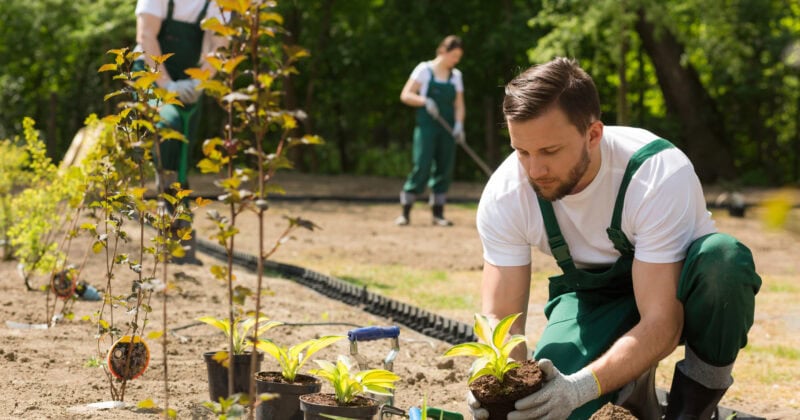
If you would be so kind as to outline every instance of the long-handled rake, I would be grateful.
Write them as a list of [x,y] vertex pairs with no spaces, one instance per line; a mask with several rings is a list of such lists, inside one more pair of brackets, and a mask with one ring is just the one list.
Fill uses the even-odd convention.
[[[460,145],[465,151],[473,160],[488,176],[492,176],[492,171],[489,166],[485,163],[465,141],[465,137],[463,136],[454,136],[456,143]],[[450,133],[454,132],[453,131],[452,127],[439,115],[436,115],[434,118]]]

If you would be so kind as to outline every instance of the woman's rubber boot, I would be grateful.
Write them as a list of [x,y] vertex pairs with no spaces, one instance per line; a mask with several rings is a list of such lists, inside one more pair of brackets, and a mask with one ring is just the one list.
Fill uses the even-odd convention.
[[451,226],[454,224],[449,220],[445,219],[443,214],[444,210],[444,205],[432,205],[432,211],[433,215],[432,224],[436,226]]
[[404,226],[409,225],[410,221],[410,213],[412,205],[408,204],[402,206],[402,214],[395,219],[395,224],[399,226]]
[[[670,391],[668,397],[668,405],[666,411],[665,420],[710,420],[717,412],[717,405],[727,389],[710,389],[693,380],[684,374],[676,365],[675,371]],[[714,418],[719,418],[717,414]]]

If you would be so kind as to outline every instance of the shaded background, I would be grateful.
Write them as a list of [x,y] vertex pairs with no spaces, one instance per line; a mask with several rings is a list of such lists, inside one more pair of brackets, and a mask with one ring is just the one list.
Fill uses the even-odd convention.
[[[490,2],[478,0],[290,0],[278,2],[290,34],[288,43],[308,48],[312,56],[298,65],[300,74],[285,85],[287,108],[302,108],[310,115],[301,130],[323,136],[327,146],[295,150],[294,159],[300,172],[401,177],[409,171],[413,111],[399,102],[399,92],[417,62],[434,58],[437,43],[449,33],[463,37],[466,53],[459,67],[465,75],[467,115],[467,141],[494,167],[510,150],[500,110],[504,84],[529,65],[560,55],[575,57],[592,74],[601,93],[605,123],[643,126],[674,142],[690,156],[703,181],[734,187],[796,184],[800,178],[800,57],[800,2],[780,0],[686,0],[666,2],[651,0],[601,0],[590,2],[500,0]],[[102,98],[116,86],[109,73],[96,73],[98,67],[109,60],[106,50],[135,45],[134,0],[2,0],[0,8],[0,138],[11,138],[21,132],[22,117],[33,116],[47,141],[50,155],[59,161],[89,113],[109,114],[115,106]],[[212,102],[208,102],[200,139],[218,134],[222,115]],[[456,169],[456,180],[483,180],[485,175],[462,154]]]

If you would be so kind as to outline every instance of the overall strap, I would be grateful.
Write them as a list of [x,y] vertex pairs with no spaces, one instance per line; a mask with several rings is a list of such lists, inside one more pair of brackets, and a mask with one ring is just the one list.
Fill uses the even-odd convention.
[[548,242],[553,256],[556,260],[558,265],[564,273],[573,272],[576,268],[570,254],[569,248],[560,230],[551,202],[543,199],[537,196],[538,201],[546,231],[548,236]]
[[623,255],[633,254],[634,248],[621,229],[621,218],[626,192],[632,177],[640,167],[647,159],[664,150],[675,147],[670,142],[664,139],[656,139],[638,150],[633,154],[629,161],[624,174],[616,200],[610,227],[607,230],[608,237],[614,243],[614,247]]
[[173,0],[169,0],[168,4],[168,8],[167,15],[165,20],[172,20],[173,13],[174,9],[174,4]]
[[[206,0],[206,1],[203,8],[196,21],[195,24],[199,26],[200,25],[202,20],[205,18],[209,4],[209,0]],[[171,3],[172,0],[170,0]]]

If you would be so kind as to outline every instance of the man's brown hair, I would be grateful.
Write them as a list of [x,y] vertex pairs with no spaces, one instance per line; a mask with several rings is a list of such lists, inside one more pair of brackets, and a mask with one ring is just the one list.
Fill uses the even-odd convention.
[[592,122],[600,118],[599,95],[592,79],[578,64],[576,60],[560,57],[546,63],[532,66],[517,76],[505,88],[505,97],[503,103],[503,110],[506,120],[519,122],[537,118],[555,106],[559,107],[566,115],[570,122],[578,128],[579,132],[585,133]]

